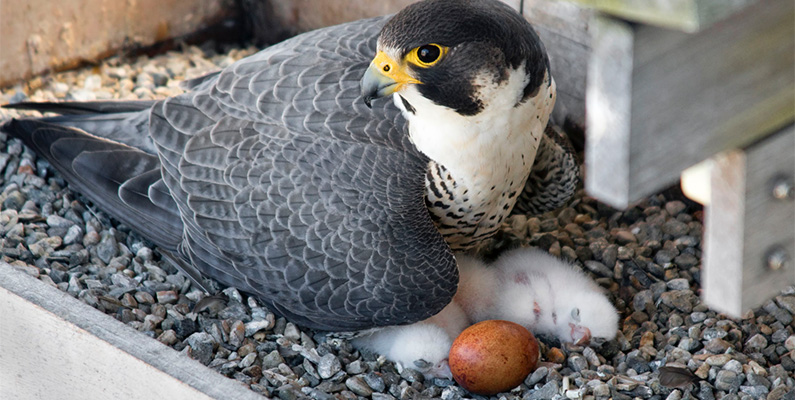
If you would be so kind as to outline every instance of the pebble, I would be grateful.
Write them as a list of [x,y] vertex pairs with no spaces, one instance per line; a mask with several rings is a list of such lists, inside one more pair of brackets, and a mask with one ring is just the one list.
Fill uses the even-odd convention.
[[172,345],[178,341],[177,336],[175,331],[170,329],[165,331],[164,331],[158,336],[157,340],[166,345]]
[[754,351],[760,351],[768,346],[768,341],[763,334],[756,334],[750,338],[745,342],[745,346],[747,350]]
[[193,334],[186,339],[186,343],[191,347],[191,357],[206,365],[208,365],[212,359],[213,355],[213,341],[212,336],[204,332],[198,332]]
[[178,296],[176,292],[172,290],[168,290],[164,291],[157,291],[157,303],[168,304],[174,303],[178,300]]
[[547,376],[548,372],[548,368],[545,366],[540,366],[527,377],[524,381],[525,385],[532,388],[535,384],[539,382]]
[[341,364],[339,359],[330,353],[322,357],[318,363],[317,370],[319,374],[322,379],[327,379],[333,376],[341,370]]
[[598,367],[602,364],[596,352],[593,348],[589,347],[586,347],[583,351],[583,355],[591,366]]
[[683,278],[675,278],[677,279],[673,279],[666,282],[668,289],[673,290],[686,290],[690,289],[689,281],[687,279]]
[[374,372],[371,372],[363,375],[363,379],[369,388],[377,392],[382,392],[386,389],[386,385],[384,380],[381,375]]
[[610,277],[613,275],[613,271],[602,263],[598,261],[590,260],[584,263],[585,267],[590,271],[597,275],[605,277]]
[[790,335],[784,342],[784,346],[789,352],[795,351],[795,335]]
[[675,201],[670,201],[665,204],[665,209],[670,216],[675,216],[684,211],[687,207],[684,202],[677,200],[673,200]]
[[742,364],[737,360],[729,360],[723,367],[724,370],[735,372],[735,374],[739,374],[742,373]]
[[566,357],[564,353],[558,348],[552,347],[546,354],[546,359],[550,362],[558,364],[560,364],[565,361]]
[[237,319],[230,328],[228,343],[232,346],[236,348],[242,344],[245,337],[245,326],[243,322]]
[[269,321],[264,319],[254,320],[249,322],[245,324],[245,337],[252,337],[255,333],[272,328],[274,324],[273,321]]
[[681,312],[686,313],[690,313],[692,310],[692,301],[694,300],[695,296],[691,290],[674,290],[663,293],[659,299],[666,305],[675,308]]
[[601,383],[593,387],[593,395],[599,398],[604,398],[610,396],[611,391],[609,385],[602,383]]
[[360,396],[370,397],[373,393],[373,390],[370,388],[362,377],[354,376],[346,379],[345,384],[352,392]]
[[277,367],[279,365],[284,363],[286,361],[282,357],[277,350],[273,350],[262,358],[262,369],[269,369]]
[[706,359],[706,363],[712,366],[714,366],[721,367],[727,363],[731,360],[731,355],[727,354],[719,354],[721,355],[717,355],[711,356]]
[[559,392],[559,384],[555,381],[551,381],[546,383],[543,387],[535,391],[530,392],[528,396],[523,397],[523,400],[545,400],[552,399],[554,395]]
[[582,356],[574,354],[568,358],[568,363],[569,367],[576,372],[580,372],[588,368],[588,363],[586,359]]
[[632,243],[636,243],[637,239],[634,234],[628,231],[623,231],[623,230],[616,233],[616,242],[620,245],[626,245]]
[[696,376],[702,379],[707,379],[709,375],[710,369],[710,364],[705,362],[698,367],[694,373]]
[[719,371],[715,380],[715,388],[719,390],[726,391],[730,391],[735,384],[737,379],[737,373],[727,370]]
[[733,347],[731,343],[719,338],[715,338],[708,341],[705,345],[705,350],[711,353],[716,354],[721,354],[725,352],[729,349]]
[[136,300],[140,303],[148,304],[152,304],[156,302],[153,296],[149,293],[145,291],[139,291],[134,294]]

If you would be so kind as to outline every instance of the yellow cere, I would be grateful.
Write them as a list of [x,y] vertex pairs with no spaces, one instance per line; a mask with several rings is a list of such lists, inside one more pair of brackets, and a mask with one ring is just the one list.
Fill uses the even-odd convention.
[[394,80],[397,85],[394,91],[398,91],[406,84],[419,84],[423,83],[414,78],[407,73],[405,67],[399,64],[389,57],[386,53],[379,51],[370,64],[375,67],[378,72],[391,79]]

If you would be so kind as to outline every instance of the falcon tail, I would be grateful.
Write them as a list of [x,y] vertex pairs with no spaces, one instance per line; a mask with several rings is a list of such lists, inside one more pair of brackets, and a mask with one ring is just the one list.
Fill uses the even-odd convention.
[[[145,100],[143,101],[109,101],[46,103],[38,103],[26,102],[6,105],[2,108],[38,111],[42,113],[56,113],[62,115],[41,118],[35,120],[65,127],[77,128],[94,136],[101,137],[125,144],[155,155],[154,146],[148,134],[149,114],[148,110],[154,105],[155,101]],[[13,131],[8,133],[13,135]]]
[[36,119],[13,119],[0,126],[0,131],[21,140],[38,154],[48,160],[68,181],[72,189],[83,194],[100,208],[127,225],[133,227],[156,244],[168,250],[176,250],[182,235],[182,226],[177,207],[160,177],[160,160],[148,151],[152,146],[147,137],[136,127],[137,121],[148,119],[147,102],[132,102],[112,103],[96,102],[92,103],[49,103],[35,104],[25,103],[4,107],[62,113],[66,115]]

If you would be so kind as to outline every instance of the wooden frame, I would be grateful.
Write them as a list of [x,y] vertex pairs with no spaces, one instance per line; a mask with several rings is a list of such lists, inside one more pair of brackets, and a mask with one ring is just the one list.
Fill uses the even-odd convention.
[[586,100],[588,133],[586,152],[587,179],[586,188],[591,195],[619,209],[676,182],[683,170],[722,151],[746,146],[795,120],[795,96],[791,95],[795,82],[795,61],[792,56],[795,47],[794,6],[791,0],[769,0],[752,4],[739,13],[696,34],[688,34],[645,25],[637,26],[607,17],[598,17],[592,26],[594,37]]
[[263,399],[239,382],[227,378],[151,338],[144,335],[61,291],[17,270],[7,263],[0,263],[0,340],[0,399],[39,399],[52,398],[55,393],[59,399],[136,399],[157,398],[180,399]]
[[[704,260],[702,284],[704,301],[711,307],[733,316],[739,316],[747,310],[760,305],[788,286],[795,284],[795,200],[791,189],[795,185],[795,124],[743,150],[733,150],[715,157],[711,165],[709,202],[706,207]],[[789,188],[790,194],[773,193],[777,184]]]
[[620,17],[629,20],[662,27],[666,27],[689,32],[697,32],[753,3],[758,0],[734,0],[730,1],[724,0],[570,0]]

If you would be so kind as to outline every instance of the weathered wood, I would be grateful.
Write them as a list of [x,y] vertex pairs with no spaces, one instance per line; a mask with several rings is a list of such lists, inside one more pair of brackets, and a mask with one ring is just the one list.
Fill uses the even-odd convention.
[[0,399],[44,399],[56,397],[62,399],[262,399],[237,381],[226,378],[184,355],[134,330],[105,314],[36,279],[16,270],[8,264],[0,261]]
[[65,0],[61,1],[35,0],[15,1],[0,1],[0,87],[52,69],[73,67],[82,62],[96,61],[133,44],[150,45],[163,40],[188,34],[229,17],[234,11],[233,0],[147,0],[125,1],[99,0]]
[[[790,0],[769,0],[754,4],[724,21],[696,34],[688,34],[647,26],[631,26],[624,22],[606,19],[595,30],[587,100],[589,121],[586,160],[588,168],[587,190],[602,201],[621,208],[675,182],[683,170],[724,150],[746,146],[795,120],[795,98],[792,91],[795,84],[795,60],[792,56],[795,45],[795,4]],[[600,40],[621,40],[622,49],[609,50],[617,46]],[[632,64],[632,72],[628,75],[625,66]]]
[[557,98],[553,117],[558,124],[562,124],[567,118],[576,124],[585,125],[585,100],[586,76],[591,50],[591,38],[589,32],[589,25],[594,11],[566,2],[551,2],[547,0],[523,0],[523,16],[533,23],[534,27],[545,46],[550,58],[550,67],[557,84]]
[[587,175],[585,185],[590,195],[602,200],[610,199],[609,203],[624,205],[621,200],[630,190],[629,184],[632,171],[629,171],[630,155],[628,143],[630,128],[632,77],[633,62],[632,57],[633,34],[631,26],[627,23],[599,16],[592,21],[591,28],[593,33],[592,54],[588,69],[588,80],[586,96],[586,106],[589,111],[586,116],[587,134],[585,158]]
[[758,0],[570,0],[625,19],[652,25],[677,29],[689,32],[695,32],[725,18]]
[[781,199],[776,198],[773,192],[774,184],[778,181],[795,184],[795,125],[791,125],[783,130],[743,150],[732,150],[715,157],[711,170],[710,197],[706,210],[705,248],[702,281],[704,300],[710,307],[736,317],[748,310],[760,305],[786,287],[795,283],[795,201],[792,197]]

